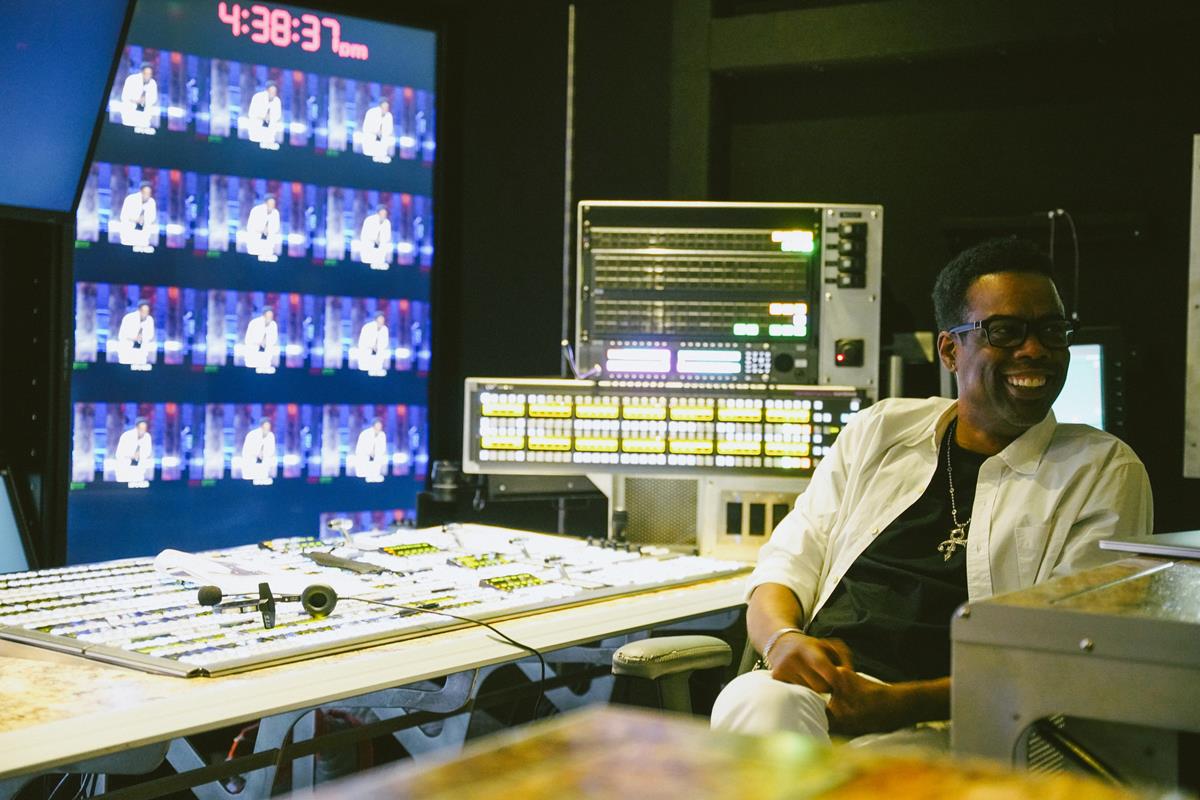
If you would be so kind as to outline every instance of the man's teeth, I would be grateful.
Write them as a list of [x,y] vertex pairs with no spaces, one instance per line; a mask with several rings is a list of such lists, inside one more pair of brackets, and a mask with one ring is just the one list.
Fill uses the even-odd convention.
[[1011,375],[1007,377],[1008,383],[1015,386],[1029,388],[1037,388],[1045,385],[1047,381],[1045,376],[1027,376]]

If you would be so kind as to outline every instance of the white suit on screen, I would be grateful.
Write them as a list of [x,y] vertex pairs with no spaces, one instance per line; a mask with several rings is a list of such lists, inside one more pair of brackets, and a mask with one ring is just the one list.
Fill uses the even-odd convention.
[[362,153],[378,161],[389,162],[394,146],[394,131],[393,116],[390,111],[385,111],[378,105],[368,109],[364,117],[362,131]]
[[277,142],[282,132],[282,104],[279,96],[271,97],[269,92],[265,89],[253,95],[246,115],[249,122],[247,137],[267,149],[278,149]]
[[274,319],[268,320],[265,315],[260,315],[252,319],[248,324],[244,341],[244,362],[246,366],[261,372],[274,372],[274,366],[279,352],[278,339],[278,325]]
[[132,488],[145,486],[153,475],[153,450],[152,439],[148,431],[141,434],[136,426],[122,433],[118,440],[114,453],[116,481],[129,484]]
[[392,227],[389,219],[377,213],[366,216],[360,232],[360,260],[375,269],[387,269],[390,261],[392,248]]
[[121,94],[121,120],[124,125],[134,127],[140,132],[155,133],[150,124],[158,112],[158,98],[157,83],[153,77],[146,80],[140,70],[124,79]]
[[362,327],[358,340],[358,368],[374,376],[384,376],[390,351],[390,341],[389,330],[386,324],[377,324],[376,320],[372,320]]
[[386,468],[387,456],[387,446],[386,435],[382,430],[376,431],[373,425],[367,427],[359,434],[355,448],[356,470],[358,477],[362,478],[369,482],[383,482]]
[[148,365],[149,354],[155,349],[155,323],[151,314],[142,319],[139,308],[123,315],[119,328],[117,338],[117,354],[119,363],[136,368]]
[[280,216],[278,208],[270,209],[265,201],[253,207],[248,216],[245,233],[247,253],[257,256],[260,260],[271,261],[275,260],[282,241]]
[[127,196],[122,203],[119,218],[119,231],[122,244],[128,245],[140,250],[151,248],[151,242],[157,240],[157,211],[156,202],[153,196],[144,199],[140,190]]
[[276,442],[274,433],[259,426],[251,430],[245,438],[242,450],[242,478],[258,484],[268,484],[272,482],[276,471]]

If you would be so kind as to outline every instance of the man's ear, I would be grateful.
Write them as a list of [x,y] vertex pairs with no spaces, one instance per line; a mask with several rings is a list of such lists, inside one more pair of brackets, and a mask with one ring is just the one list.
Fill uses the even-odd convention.
[[957,340],[954,336],[944,331],[938,333],[937,345],[938,353],[942,363],[950,373],[956,372]]

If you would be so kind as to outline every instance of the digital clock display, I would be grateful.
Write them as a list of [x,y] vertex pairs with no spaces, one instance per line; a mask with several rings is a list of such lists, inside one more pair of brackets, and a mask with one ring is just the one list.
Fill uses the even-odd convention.
[[70,563],[155,554],[166,548],[194,551],[283,537],[320,535],[331,518],[352,517],[356,529],[385,528],[411,520],[428,471],[435,204],[437,34],[429,30],[283,4],[219,0],[136,0],[76,216],[73,270],[75,309],[74,365],[70,381],[72,441],[66,544]]
[[307,13],[296,15],[286,8],[257,4],[244,6],[239,3],[228,3],[223,1],[218,3],[216,11],[218,19],[229,28],[234,37],[247,36],[251,42],[285,48],[295,45],[307,52],[318,52],[323,48],[323,41],[328,43],[329,52],[341,58],[368,61],[370,54],[368,44],[345,41],[342,37],[342,26],[338,18]]

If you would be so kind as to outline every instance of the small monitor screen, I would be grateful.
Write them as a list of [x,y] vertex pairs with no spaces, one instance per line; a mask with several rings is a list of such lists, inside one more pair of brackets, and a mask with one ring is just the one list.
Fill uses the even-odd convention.
[[1105,429],[1105,399],[1104,394],[1103,345],[1093,343],[1071,345],[1071,360],[1065,385],[1053,407],[1054,414],[1059,422],[1087,424],[1100,429]]

